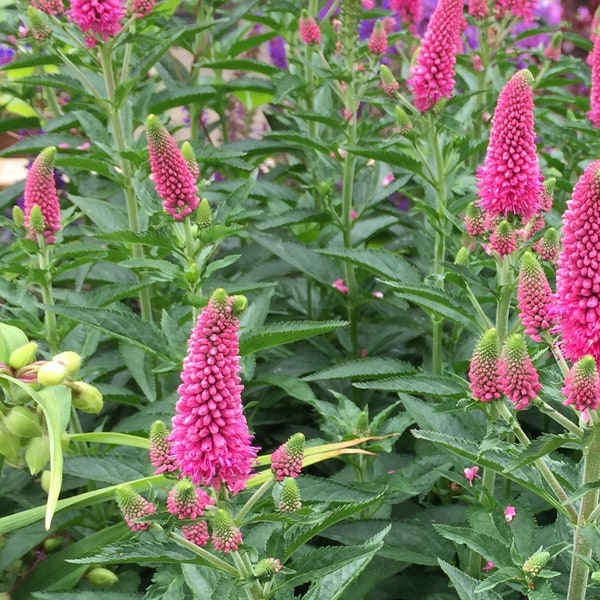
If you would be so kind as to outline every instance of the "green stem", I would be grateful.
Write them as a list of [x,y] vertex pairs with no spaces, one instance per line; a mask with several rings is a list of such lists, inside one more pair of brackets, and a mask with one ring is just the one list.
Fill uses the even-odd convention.
[[510,265],[510,261],[508,257],[503,257],[500,261],[498,272],[498,284],[500,288],[500,297],[497,305],[496,314],[496,327],[500,348],[502,346],[507,336],[509,316],[512,296],[514,286],[513,275]]
[[465,288],[473,306],[481,321],[484,331],[486,331],[492,328],[493,324],[485,313],[478,300],[472,290],[470,286],[466,284]]
[[563,377],[566,377],[569,371],[569,368],[567,363],[563,356],[559,346],[556,341],[548,331],[543,331],[542,336],[543,340],[547,343],[550,348],[561,371]]
[[[591,521],[590,517],[598,504],[599,490],[596,488],[589,491],[583,496],[575,528],[569,586],[567,600],[585,600],[590,569],[589,564],[592,554],[592,548],[584,535],[584,528]],[[600,479],[600,428],[594,427],[589,443],[584,448],[583,461],[584,459],[583,485],[595,482]]]
[[[127,209],[129,229],[133,232],[138,234],[141,230],[137,202],[134,190],[130,183],[133,176],[130,161],[121,155],[127,150],[121,114],[115,104],[116,82],[111,58],[112,44],[105,43],[100,46],[100,60],[105,82],[107,97],[109,101],[109,109],[108,114],[117,151],[117,159],[122,172],[125,183],[123,187]],[[152,307],[149,287],[142,287],[139,292],[140,307],[143,321],[152,322]],[[134,259],[144,259],[144,253],[142,244],[133,243],[132,248],[132,255]]]
[[[446,167],[441,148],[440,141],[436,127],[434,118],[431,114],[428,122],[429,128],[430,140],[436,172],[436,193],[437,201],[436,205],[437,219],[435,230],[434,253],[434,267],[435,286],[442,291],[445,287],[445,269],[443,263],[445,259],[446,249],[445,245],[447,220],[446,215],[447,196],[446,181]],[[437,315],[432,315],[432,371],[434,375],[441,375],[443,371],[443,354],[442,349],[444,320]]]
[[236,524],[239,526],[241,525],[245,516],[256,503],[264,494],[267,491],[271,488],[274,483],[275,479],[271,477],[260,486],[254,493],[251,497],[244,505],[237,514],[235,520]]
[[[558,481],[542,457],[533,462],[538,469],[559,500],[561,504],[565,505],[565,509],[571,522],[575,524],[578,519],[577,514],[571,504],[566,503],[568,496],[561,484]],[[512,430],[521,443],[526,447],[531,445],[531,441],[521,427],[514,415],[510,413],[506,406],[501,402],[497,402],[497,409],[506,422],[511,426]]]
[[547,415],[567,430],[575,435],[580,439],[583,437],[583,431],[574,423],[565,416],[559,412],[546,402],[538,398],[534,402],[537,407],[542,413]]
[[[39,247],[38,260],[39,258],[39,267],[43,274],[43,282],[41,289],[43,303],[48,306],[54,306],[54,300],[52,284],[50,245],[46,243],[43,235],[39,234],[37,236]],[[46,331],[46,338],[51,354],[57,354],[59,351],[59,337],[55,312],[51,310],[44,310],[44,319]]]

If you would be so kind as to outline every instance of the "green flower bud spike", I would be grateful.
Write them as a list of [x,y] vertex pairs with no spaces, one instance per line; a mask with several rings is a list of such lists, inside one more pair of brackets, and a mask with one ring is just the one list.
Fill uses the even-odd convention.
[[390,69],[385,65],[380,65],[380,77],[383,89],[386,94],[390,96],[394,96],[399,90],[400,86],[398,82],[395,78]]
[[206,198],[202,198],[200,202],[196,212],[196,220],[199,228],[204,229],[208,228],[210,225],[212,220],[210,204]]
[[47,26],[42,17],[41,13],[31,6],[27,6],[27,15],[31,32],[34,38],[39,41],[44,41],[51,33],[51,29]]
[[42,472],[42,473],[40,481],[41,486],[44,492],[48,493],[50,488],[51,475],[51,471],[47,470],[46,470]]
[[302,507],[300,492],[296,480],[292,478],[286,478],[283,482],[283,488],[278,508],[282,512],[294,512],[298,510]]
[[469,251],[467,248],[463,246],[458,251],[455,257],[454,264],[464,266],[468,265]]
[[197,179],[200,173],[198,165],[195,154],[193,148],[189,142],[185,141],[181,147],[181,153],[187,164],[189,169],[193,176]]
[[404,135],[413,129],[413,125],[408,114],[399,106],[395,106],[395,115],[396,125],[400,134]]
[[24,227],[25,221],[25,216],[23,211],[20,207],[15,205],[12,210],[12,215],[14,223],[19,227]]
[[546,551],[538,551],[528,558],[522,566],[522,570],[526,577],[530,579],[537,576],[550,559],[550,553]]
[[42,211],[39,205],[35,204],[32,208],[30,214],[30,229],[37,234],[42,235],[45,229],[44,218]]

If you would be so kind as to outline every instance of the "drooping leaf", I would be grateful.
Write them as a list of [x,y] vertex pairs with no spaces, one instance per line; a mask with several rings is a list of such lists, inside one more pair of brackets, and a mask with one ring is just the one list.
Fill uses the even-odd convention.
[[408,363],[390,358],[373,356],[360,359],[355,359],[347,361],[341,363],[302,377],[302,381],[313,381],[339,379],[366,379],[370,380],[389,377],[410,371],[414,371],[414,367]]
[[489,590],[479,594],[474,593],[479,581],[471,577],[440,558],[439,564],[442,569],[448,576],[461,600],[473,600],[476,598],[479,600],[502,600],[502,597],[493,590]]

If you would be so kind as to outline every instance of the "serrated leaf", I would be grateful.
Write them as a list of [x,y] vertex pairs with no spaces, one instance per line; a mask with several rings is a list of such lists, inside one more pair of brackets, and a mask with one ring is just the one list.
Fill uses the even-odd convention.
[[214,87],[203,85],[195,86],[180,86],[175,89],[165,90],[156,94],[151,98],[148,109],[150,113],[159,114],[171,108],[187,105],[191,103],[196,103],[203,105],[217,93]]
[[466,383],[461,383],[458,378],[454,378],[450,376],[435,376],[422,372],[417,373],[411,373],[391,378],[372,381],[353,383],[354,387],[365,389],[372,389],[429,396],[449,398],[461,398],[465,396],[466,390]]
[[477,594],[491,590],[499,584],[508,581],[522,579],[523,575],[522,571],[516,567],[505,567],[498,570],[485,578],[483,582],[476,587],[475,592]]
[[100,553],[95,555],[76,559],[71,559],[70,562],[78,564],[119,564],[136,563],[141,564],[158,562],[165,563],[196,562],[197,555],[172,542],[157,543],[155,540],[141,539],[134,540],[104,547]]
[[388,251],[384,251],[364,249],[326,249],[318,250],[319,253],[338,258],[346,262],[349,262],[358,266],[381,277],[399,280],[405,283],[415,282],[416,283],[420,280],[420,276],[414,267],[398,254],[393,254]]
[[40,406],[43,411],[47,428],[50,447],[50,468],[51,472],[45,516],[45,529],[50,529],[52,518],[56,510],[62,484],[63,470],[63,454],[61,444],[61,438],[69,422],[71,411],[71,394],[70,389],[62,385],[47,387],[38,392],[29,385],[3,373],[0,377],[18,386],[24,391]]
[[171,262],[165,260],[145,258],[133,258],[118,262],[118,264],[126,268],[134,269],[138,269],[142,271],[147,271],[153,280],[166,282],[173,281],[179,271],[179,267]]
[[117,182],[120,181],[120,177],[110,168],[109,164],[104,161],[83,156],[76,154],[65,153],[57,156],[54,164],[58,167],[69,167],[81,169],[87,172],[97,172],[105,177]]
[[407,285],[402,283],[386,280],[385,283],[393,288],[398,296],[423,308],[434,313],[459,324],[476,333],[480,333],[480,328],[473,313],[462,299],[455,296],[448,291],[425,285]]
[[324,154],[324,155],[328,155],[331,150],[331,148],[319,142],[318,141],[300,133],[293,131],[269,131],[264,134],[265,139],[274,139],[280,141],[290,142],[294,147],[306,149],[315,150]]
[[501,596],[492,590],[487,591],[481,594],[475,595],[475,590],[480,581],[473,578],[441,559],[440,558],[439,564],[442,569],[448,576],[461,600],[474,600],[475,597],[478,600],[502,600]]
[[271,323],[262,327],[259,333],[255,333],[247,336],[242,335],[240,339],[240,353],[243,355],[249,355],[255,352],[304,339],[317,335],[321,335],[336,330],[349,324],[345,321],[299,321],[293,322],[288,322]]
[[77,94],[87,95],[82,85],[77,79],[61,74],[54,73],[54,74],[33,75],[19,79],[19,83],[23,85],[32,85],[46,87],[57,88]]
[[133,378],[140,387],[145,396],[151,403],[155,402],[157,395],[157,390],[155,377],[153,371],[153,363],[152,356],[143,349],[124,342],[119,345],[120,354],[123,360]]
[[[278,68],[260,61],[253,59],[228,59],[226,60],[210,61],[202,64],[204,68],[215,69],[228,69],[249,72],[258,72],[270,77],[279,72]],[[274,36],[271,34],[267,34],[267,39]]]
[[379,377],[389,378],[390,376],[416,370],[413,366],[405,362],[390,358],[373,356],[360,359],[354,359],[323,369],[301,378],[302,381],[313,381],[337,379],[371,379]]
[[64,468],[65,473],[75,477],[110,484],[117,484],[123,481],[137,479],[143,474],[139,470],[127,464],[124,464],[122,459],[110,456],[103,456],[101,461],[97,457],[78,456],[69,458],[65,461]]
[[499,565],[506,564],[511,562],[510,552],[508,547],[502,538],[494,537],[476,529],[442,524],[433,524],[434,529],[445,538],[455,543],[463,544],[486,559],[491,560],[494,564]]
[[101,331],[112,337],[129,343],[163,358],[167,358],[166,352],[167,344],[161,332],[154,324],[143,321],[138,315],[122,310],[116,310],[104,308],[94,308],[71,305],[43,305],[43,309],[52,311]]
[[421,162],[412,157],[407,154],[393,150],[377,147],[370,148],[368,147],[351,146],[345,148],[347,151],[359,156],[370,158],[392,165],[401,167],[404,170],[409,171],[423,176],[423,171]]
[[242,256],[238,254],[234,254],[221,259],[215,260],[210,262],[206,268],[204,272],[204,277],[207,278],[213,273],[217,271],[233,264],[238,261]]
[[506,470],[514,470],[536,461],[538,459],[549,454],[558,448],[567,444],[578,443],[577,437],[569,433],[557,434],[552,434],[544,433],[533,440],[531,444],[525,448],[517,460],[515,460]]
[[127,228],[128,224],[127,214],[123,208],[114,205],[105,200],[100,200],[95,198],[85,197],[69,194],[69,200],[74,204],[86,215],[90,218],[93,222],[101,231],[112,232]]

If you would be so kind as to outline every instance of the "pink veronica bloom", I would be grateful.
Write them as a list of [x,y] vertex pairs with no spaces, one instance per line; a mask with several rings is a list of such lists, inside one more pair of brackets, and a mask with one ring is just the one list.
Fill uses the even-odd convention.
[[135,16],[140,19],[149,14],[153,11],[155,4],[155,0],[133,0],[132,11]]
[[36,237],[30,220],[32,208],[37,205],[42,213],[44,226],[43,235],[48,244],[56,242],[56,233],[61,229],[60,214],[60,207],[54,175],[54,163],[56,152],[56,147],[49,147],[42,150],[33,163],[27,175],[24,191],[24,204],[25,226],[31,236]]
[[509,505],[505,508],[504,513],[505,519],[507,522],[511,522],[514,518],[516,515],[516,510],[514,506]]
[[407,83],[412,89],[414,97],[414,104],[419,111],[423,112],[433,107],[439,101],[444,98],[451,98],[455,83],[455,75],[454,68],[456,61],[456,55],[460,47],[460,36],[465,25],[462,0],[440,0],[435,9],[430,20],[417,56],[417,62],[411,69]]
[[189,541],[201,547],[206,545],[210,539],[210,535],[208,529],[207,521],[201,520],[191,524],[182,526],[181,529],[183,537]]
[[477,172],[477,182],[480,199],[478,205],[492,215],[507,215],[511,213],[522,216],[525,221],[529,219],[539,211],[541,196],[544,190],[539,169],[535,140],[532,91],[530,87],[531,75],[528,70],[521,70],[514,75],[503,88],[498,99],[490,134],[490,139],[484,164]]
[[563,215],[562,242],[562,250],[559,255],[556,279],[556,313],[558,321],[557,331],[562,335],[561,349],[566,358],[574,361],[589,353],[598,361],[600,357],[600,204],[600,160],[596,160],[588,166],[574,187],[572,197],[567,203],[567,208]]
[[64,5],[62,0],[31,0],[31,6],[36,9],[51,15],[59,14],[64,12]]
[[562,392],[566,399],[562,404],[569,405],[573,405],[575,409],[583,413],[589,409],[596,410],[600,403],[600,379],[598,373],[595,359],[590,355],[586,355],[579,360],[575,364],[569,371],[565,380]]
[[212,541],[215,549],[220,550],[226,553],[237,550],[242,541],[242,534],[239,528],[236,527],[232,518],[224,509],[218,509],[213,520],[212,525],[213,530],[212,537]]
[[422,17],[422,4],[421,0],[390,0],[389,5],[390,9],[398,13],[403,23],[409,23],[414,25],[420,22]]
[[537,342],[541,342],[540,332],[550,329],[555,322],[549,313],[554,301],[554,296],[540,262],[531,252],[526,252],[523,257],[518,279],[517,297],[520,320],[524,328],[524,333]]
[[500,383],[503,392],[515,405],[515,410],[527,408],[531,400],[536,397],[541,388],[538,375],[528,354],[523,336],[519,334],[513,334],[505,342],[498,364]]
[[129,528],[134,532],[147,530],[150,524],[149,522],[139,521],[155,513],[157,509],[155,505],[141,496],[131,488],[127,486],[120,486],[116,492],[116,499],[125,521]]
[[205,509],[208,505],[214,504],[214,500],[202,489],[198,488],[188,479],[182,479],[170,490],[167,499],[167,508],[170,513],[178,517],[179,520],[188,519],[192,520],[202,516]]
[[377,54],[385,54],[387,50],[388,44],[387,34],[383,26],[382,21],[377,21],[369,40],[368,45],[370,52]]
[[489,245],[492,250],[496,251],[498,255],[502,257],[510,254],[516,250],[517,246],[517,235],[515,231],[508,222],[503,220],[499,223],[490,236],[489,241]]
[[217,290],[198,318],[188,343],[188,352],[183,364],[182,382],[178,389],[179,399],[176,405],[176,414],[172,421],[172,432],[168,440],[171,445],[171,457],[183,476],[189,476],[194,483],[211,486],[216,489],[225,484],[233,494],[244,489],[257,455],[257,449],[251,445],[252,437],[242,410],[241,393],[243,389],[239,375],[240,365],[238,333],[239,323],[236,315],[240,309],[240,297],[228,297],[224,290]]
[[500,398],[502,394],[500,387],[498,368],[499,353],[497,333],[495,329],[490,329],[482,336],[477,345],[472,356],[468,373],[469,377],[471,390],[474,398],[482,402],[489,402]]
[[303,434],[297,433],[290,437],[288,441],[283,444],[271,454],[271,469],[278,481],[282,481],[287,477],[296,478],[301,472],[304,455],[304,451],[305,439]]
[[298,24],[300,37],[305,44],[310,45],[314,44],[319,46],[321,43],[321,32],[319,27],[314,18],[305,11],[307,10],[303,10]]
[[503,17],[510,13],[512,16],[519,17],[527,21],[530,21],[534,19],[534,11],[537,7],[537,0],[495,0],[495,11],[497,16]]
[[196,179],[175,141],[155,115],[149,115],[146,121],[146,127],[150,164],[157,192],[163,199],[163,208],[176,220],[181,221],[195,210],[199,203],[196,185]]
[[489,13],[489,11],[486,0],[469,0],[468,7],[468,12],[472,17],[477,18],[482,18],[486,17]]
[[126,14],[126,10],[122,0],[71,0],[71,8],[68,12],[69,18],[78,25],[84,34],[89,33],[101,36],[103,40],[115,35],[121,30],[121,21]]
[[155,474],[160,474],[164,472],[172,472],[178,468],[173,464],[169,454],[170,448],[167,438],[169,433],[165,424],[162,421],[158,420],[152,424],[149,435],[150,446],[149,451],[150,462],[155,468]]
[[554,228],[548,228],[543,237],[534,244],[532,248],[538,255],[542,259],[553,263],[557,263],[559,255],[560,249],[559,236],[557,230]]
[[588,61],[591,67],[591,78],[590,101],[591,110],[587,114],[594,127],[600,127],[600,36],[596,36],[595,39],[592,51],[588,58]]

